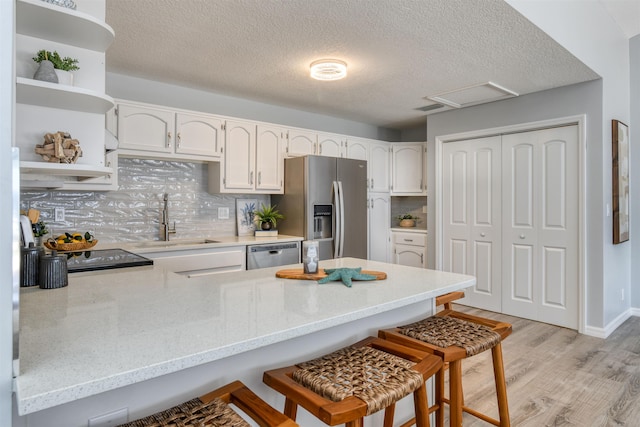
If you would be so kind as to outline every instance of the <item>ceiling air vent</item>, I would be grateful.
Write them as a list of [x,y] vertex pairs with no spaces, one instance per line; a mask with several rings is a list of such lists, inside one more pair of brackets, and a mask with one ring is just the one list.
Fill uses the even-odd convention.
[[513,97],[518,96],[518,93],[491,82],[479,84],[467,87],[434,95],[425,97],[426,99],[446,105],[455,108],[459,108],[486,103]]

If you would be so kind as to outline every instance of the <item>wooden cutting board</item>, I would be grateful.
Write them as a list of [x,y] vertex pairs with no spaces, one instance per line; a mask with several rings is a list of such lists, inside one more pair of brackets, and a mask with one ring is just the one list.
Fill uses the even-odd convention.
[[[324,269],[320,269],[319,273],[311,274],[305,274],[303,269],[284,269],[276,272],[276,277],[281,278],[303,280],[320,280],[328,275],[324,273]],[[387,274],[385,272],[366,270],[362,270],[361,273],[376,276],[376,280],[383,280],[387,278]]]

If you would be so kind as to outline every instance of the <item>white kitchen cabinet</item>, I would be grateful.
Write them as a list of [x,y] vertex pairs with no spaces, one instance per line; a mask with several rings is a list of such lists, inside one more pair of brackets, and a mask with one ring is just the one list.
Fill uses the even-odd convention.
[[391,146],[391,196],[419,196],[426,195],[427,186],[426,183],[426,144],[422,143],[393,143]]
[[373,192],[390,192],[390,150],[389,143],[377,141],[371,141],[369,149],[369,190]]
[[255,187],[255,158],[256,154],[255,145],[256,125],[252,123],[248,122],[233,121],[229,120],[226,124],[225,131],[225,141],[224,158],[222,164],[223,176],[222,178],[224,190],[253,190]]
[[317,132],[300,129],[289,129],[287,133],[287,142],[285,152],[286,157],[294,157],[317,154]]
[[224,138],[222,135],[224,120],[217,117],[199,114],[185,113],[176,113],[176,133],[175,152],[181,154],[211,157],[216,158],[220,156],[222,145]]
[[426,242],[427,236],[426,232],[406,232],[392,231],[392,236],[393,246],[392,250],[393,254],[393,263],[398,264],[422,268],[426,268]]
[[[15,146],[20,147],[21,188],[59,188],[67,190],[79,189],[104,191],[114,189],[112,176],[117,168],[117,158],[108,157],[105,147],[104,124],[104,114],[114,106],[114,100],[104,93],[106,71],[104,67],[105,52],[115,37],[113,29],[102,20],[81,11],[61,7],[34,0],[16,0],[16,41],[15,45],[16,85]],[[55,50],[80,60],[81,70],[74,72],[76,86],[39,81],[32,78],[37,66],[31,59],[39,49]],[[68,132],[79,141],[84,155],[73,165],[46,162],[34,152],[33,145],[42,143],[43,135],[61,130]]]
[[159,153],[173,153],[173,140],[175,133],[175,112],[168,110],[154,107],[123,103],[119,103],[116,110],[117,120],[117,135],[119,142],[119,148],[123,151],[128,150]]
[[224,156],[221,162],[214,162],[209,164],[209,191],[213,193],[236,193],[277,194],[283,192],[283,181],[284,167],[282,153],[284,130],[275,126],[263,125],[250,122],[227,120],[225,126],[225,141]]
[[374,261],[389,262],[389,256],[390,238],[389,234],[390,214],[390,198],[389,193],[369,193],[368,198],[368,227],[369,259]]
[[284,185],[284,160],[281,153],[284,145],[284,140],[285,130],[279,127],[259,124],[257,127],[256,142],[256,168],[257,180],[254,188],[259,191],[267,191],[272,194],[283,194]]
[[369,161],[369,147],[370,145],[369,140],[356,138],[348,138],[345,142],[345,156],[346,158]]
[[129,156],[194,160],[219,160],[224,138],[223,132],[224,119],[212,115],[182,111],[152,105],[124,102],[118,102],[116,113],[118,118],[117,135],[119,142],[120,154]]
[[345,137],[342,135],[320,133],[317,135],[318,147],[318,155],[326,156],[331,157],[344,157],[344,147]]

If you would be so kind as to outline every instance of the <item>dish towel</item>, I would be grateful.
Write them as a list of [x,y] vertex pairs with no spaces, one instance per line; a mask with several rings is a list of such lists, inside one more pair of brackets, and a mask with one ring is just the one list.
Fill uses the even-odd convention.
[[326,269],[324,270],[327,276],[323,278],[318,281],[319,284],[323,284],[331,281],[335,281],[340,280],[345,286],[350,287],[352,286],[352,280],[375,280],[376,276],[361,273],[361,268],[360,267],[356,268],[348,268]]

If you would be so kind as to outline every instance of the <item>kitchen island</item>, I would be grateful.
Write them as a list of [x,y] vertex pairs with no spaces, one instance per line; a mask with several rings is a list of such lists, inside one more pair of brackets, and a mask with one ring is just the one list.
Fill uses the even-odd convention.
[[[475,277],[350,258],[320,262],[321,268],[358,267],[387,273],[387,280],[355,282],[350,289],[338,281],[320,285],[314,281],[279,279],[274,274],[281,268],[302,267],[298,265],[222,274],[208,277],[190,278],[172,273],[161,266],[141,267],[70,276],[69,287],[52,290],[25,288],[21,291],[20,318],[20,375],[16,380],[16,403],[19,416],[14,417],[14,426],[86,426],[89,418],[125,409],[133,419],[189,399],[234,379],[241,379],[269,402],[282,410],[282,398],[261,384],[262,371],[286,365],[322,354],[376,333],[378,329],[416,320],[433,312],[433,300],[437,295],[474,286]],[[301,426],[318,425],[300,413]]]

